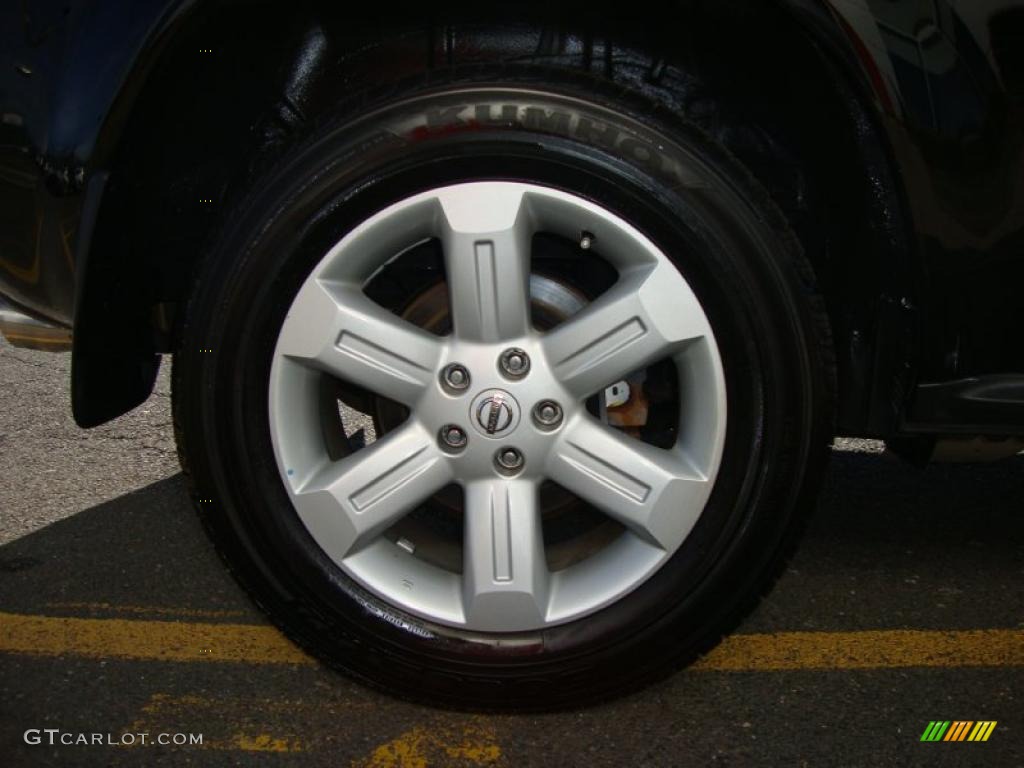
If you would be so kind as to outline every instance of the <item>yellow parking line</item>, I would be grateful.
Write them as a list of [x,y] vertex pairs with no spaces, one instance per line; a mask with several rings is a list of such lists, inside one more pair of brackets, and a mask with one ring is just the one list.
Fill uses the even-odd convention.
[[497,742],[496,730],[482,718],[474,717],[460,725],[454,725],[437,718],[428,724],[414,727],[392,740],[378,746],[366,757],[351,762],[351,768],[425,768],[432,765],[459,766],[494,766],[504,764],[501,747]]
[[93,602],[70,601],[66,602],[46,602],[43,607],[49,609],[86,611],[94,613],[111,613],[135,615],[164,616],[170,616],[176,618],[239,618],[245,616],[247,612],[240,610],[227,610],[193,609],[178,607],[167,607],[114,604],[107,602]]
[[[732,635],[691,667],[696,670],[733,671],[763,671],[809,669],[853,669],[919,667],[1024,666],[1024,630],[1010,629],[951,631],[894,630],[838,632],[790,632]],[[242,662],[252,664],[313,664],[317,663],[271,626],[225,623],[59,617],[0,613],[0,653],[142,660]]]
[[223,661],[259,664],[312,664],[316,663],[271,626],[223,623],[57,617],[0,613],[0,652],[34,655],[173,661]]
[[[308,724],[316,717],[329,717],[342,711],[348,716],[373,707],[374,703],[362,695],[340,696],[335,692],[325,697],[319,692],[310,696],[261,696],[158,692],[152,694],[130,723],[118,730],[122,733],[204,733],[202,743],[189,745],[200,749],[239,752],[306,752],[311,746]],[[324,745],[315,735],[311,743],[314,751]],[[137,742],[131,746],[142,748],[141,744]]]
[[[286,698],[274,697],[258,698],[188,694],[154,693],[133,721],[117,731],[121,733],[203,733],[202,744],[189,744],[194,749],[234,752],[314,753],[335,750],[330,737],[306,736],[302,732],[313,718],[335,714],[350,718],[353,712],[374,706],[373,702],[363,697],[324,700],[321,696]],[[466,716],[437,712],[424,721],[395,735],[388,732],[395,723],[382,723],[380,729],[386,740],[350,762],[350,768],[419,768],[441,765],[451,768],[499,768],[506,766],[495,723],[486,717],[475,715]],[[136,742],[124,748],[142,749],[141,743]]]
[[1024,630],[1004,629],[937,631],[901,630],[834,632],[788,632],[729,636],[713,651],[693,665],[695,669],[738,671],[771,671],[805,669],[852,669],[922,667],[1024,666]]

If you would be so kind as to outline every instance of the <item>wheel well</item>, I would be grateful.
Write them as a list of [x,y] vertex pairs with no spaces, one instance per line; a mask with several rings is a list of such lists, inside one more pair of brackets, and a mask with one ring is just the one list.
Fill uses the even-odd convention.
[[[104,278],[88,280],[76,332],[95,342],[76,346],[76,368],[95,378],[98,365],[83,358],[100,355],[152,359],[154,353],[176,351],[181,313],[198,259],[234,192],[337,102],[354,100],[370,82],[385,85],[423,67],[437,68],[508,58],[584,68],[613,79],[694,120],[737,155],[780,204],[803,243],[826,302],[834,336],[840,384],[838,426],[852,434],[884,433],[889,387],[878,367],[887,297],[903,295],[891,283],[910,279],[892,268],[908,261],[901,196],[882,134],[850,80],[795,19],[778,6],[756,0],[691,0],[669,11],[654,3],[633,4],[627,17],[619,5],[590,6],[582,18],[567,7],[548,12],[541,4],[518,11],[515,22],[452,9],[450,16],[417,19],[411,11],[399,27],[382,19],[330,18],[305,7],[268,2],[246,7],[244,20],[237,5],[210,3],[190,15],[160,56],[133,105],[114,154],[90,252],[88,271]],[[149,393],[135,387],[131,396],[106,390],[102,409],[89,406],[99,389],[76,384],[75,414],[81,423],[99,423],[133,407]],[[124,328],[134,328],[126,348],[112,354],[111,339],[125,338]]]

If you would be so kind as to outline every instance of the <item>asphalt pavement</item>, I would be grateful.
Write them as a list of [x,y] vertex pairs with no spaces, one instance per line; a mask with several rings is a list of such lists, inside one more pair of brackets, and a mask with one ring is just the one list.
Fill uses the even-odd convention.
[[[68,394],[69,357],[14,349],[0,340],[0,766],[233,765],[420,767],[437,766],[1024,766],[1024,456],[993,464],[910,467],[888,456],[872,441],[838,441],[823,496],[797,555],[773,592],[735,634],[696,666],[632,696],[600,706],[544,715],[462,714],[401,702],[357,685],[312,661],[278,634],[233,583],[207,542],[189,504],[174,452],[166,369],[152,398],[135,412],[95,430],[80,431],[70,418]],[[994,721],[986,741],[920,740],[935,720],[966,733]]]

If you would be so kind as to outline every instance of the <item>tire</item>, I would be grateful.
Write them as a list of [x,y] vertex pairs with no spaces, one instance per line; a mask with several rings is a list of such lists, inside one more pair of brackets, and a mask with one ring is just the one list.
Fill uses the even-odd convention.
[[[231,571],[280,628],[313,654],[356,679],[407,698],[450,706],[493,709],[554,708],[591,702],[636,689],[690,662],[729,632],[776,579],[814,500],[831,439],[832,369],[827,322],[798,241],[765,191],[723,147],[691,123],[634,94],[569,70],[507,65],[404,84],[386,97],[330,116],[270,166],[231,209],[203,263],[186,314],[181,347],[174,360],[174,410],[180,454],[200,516]],[[688,429],[703,437],[688,444],[707,493],[692,496],[645,481],[646,464],[632,455],[584,467],[603,489],[576,486],[565,465],[587,463],[593,444],[561,463],[552,458],[569,430],[584,422],[600,442],[610,431],[593,399],[560,401],[566,411],[553,431],[531,420],[530,404],[544,393],[522,389],[542,380],[555,390],[564,383],[548,352],[532,354],[530,374],[518,379],[474,360],[466,395],[445,382],[436,356],[414,371],[438,410],[460,401],[463,414],[485,381],[521,400],[508,444],[526,440],[525,469],[487,464],[495,442],[485,422],[469,429],[467,447],[446,444],[445,433],[401,455],[430,450],[431,462],[406,476],[342,474],[320,487],[312,469],[290,473],[312,444],[331,461],[308,464],[319,470],[357,459],[372,425],[380,445],[400,446],[412,417],[436,427],[438,417],[367,395],[391,344],[384,338],[366,346],[356,325],[331,338],[348,353],[340,375],[281,374],[314,338],[320,315],[305,315],[314,275],[339,275],[385,245],[373,299],[351,317],[402,314],[438,281],[459,285],[426,251],[393,276],[390,257],[422,236],[400,216],[441,189],[460,189],[467,210],[521,189],[535,209],[571,210],[652,249],[683,315],[688,295],[707,322],[692,358],[672,357],[678,372],[693,364],[702,374],[678,374],[678,442]],[[568,529],[594,517],[614,485],[673,531],[662,558],[598,599],[600,581],[559,581],[596,587],[555,615],[527,584],[476,606],[463,592],[464,617],[443,600],[407,596],[420,588],[408,543],[376,529],[350,551],[378,553],[366,568],[331,553],[343,534],[326,511],[332,487],[355,509],[371,509],[397,485],[432,481],[429,493],[451,494],[451,484],[506,489],[533,477],[538,465],[561,468],[557,484],[571,498]],[[305,403],[348,376],[360,385],[349,395],[374,417],[362,433],[315,424]],[[552,278],[583,304],[601,305],[601,291],[628,284],[620,273],[609,285],[592,284],[603,267],[573,267],[579,243]],[[449,528],[467,537],[481,524],[467,490]],[[616,327],[671,335],[674,313],[662,306],[660,318]],[[541,542],[540,523],[509,535],[509,575],[518,559],[523,538]],[[369,231],[393,232],[326,263],[336,245]],[[610,349],[621,358],[634,349],[614,335]],[[611,544],[643,537],[626,525]],[[419,329],[423,350],[444,338]],[[486,414],[506,412],[492,398],[484,400]],[[632,441],[658,443],[645,426]],[[501,293],[522,289],[514,279],[498,283]],[[597,253],[617,234],[585,244]],[[295,489],[319,487],[315,504]],[[639,452],[685,450],[676,442]],[[400,353],[401,374],[418,352]],[[373,374],[351,362],[372,357]],[[440,553],[449,533],[433,533]],[[620,571],[595,569],[611,582]],[[511,500],[507,520],[521,520]],[[476,572],[467,560],[462,583]],[[716,375],[724,382],[715,405]]]

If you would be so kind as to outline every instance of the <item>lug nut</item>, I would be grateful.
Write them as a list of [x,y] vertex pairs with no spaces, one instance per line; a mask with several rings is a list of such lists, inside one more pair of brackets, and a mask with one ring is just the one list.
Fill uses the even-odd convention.
[[555,401],[549,400],[538,402],[534,409],[534,418],[538,425],[545,428],[552,428],[560,424],[563,418],[563,412],[561,407]]
[[448,424],[441,428],[440,433],[440,439],[449,448],[458,450],[464,448],[468,441],[468,435],[460,426]]
[[514,378],[520,378],[528,373],[530,366],[530,361],[528,356],[524,350],[517,348],[509,348],[502,353],[499,361],[502,371],[508,376]]
[[579,247],[583,250],[588,250],[592,248],[595,238],[593,234],[584,230],[580,236]]
[[508,472],[514,472],[522,468],[524,461],[523,455],[516,448],[506,447],[498,450],[495,456],[495,461],[499,469]]
[[460,391],[467,389],[470,383],[470,376],[468,370],[463,366],[457,363],[452,363],[444,368],[442,375],[442,380],[449,388]]

